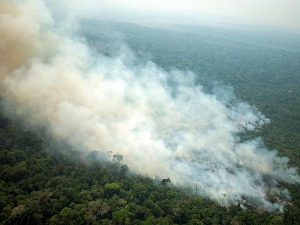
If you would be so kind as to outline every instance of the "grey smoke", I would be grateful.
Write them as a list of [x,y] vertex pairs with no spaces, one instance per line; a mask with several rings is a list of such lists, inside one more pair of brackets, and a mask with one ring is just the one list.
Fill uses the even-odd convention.
[[208,94],[203,91],[201,86],[194,84],[194,74],[190,72],[175,71],[167,72],[151,62],[142,65],[134,62],[134,58],[128,49],[117,57],[110,58],[100,55],[96,56],[89,50],[88,46],[69,35],[63,33],[63,29],[58,29],[51,17],[51,13],[42,0],[0,2],[0,35],[1,63],[0,67],[1,93],[7,114],[24,120],[28,127],[41,127],[47,130],[48,134],[59,141],[63,141],[84,152],[97,150],[103,153],[110,152],[123,155],[124,161],[133,172],[161,179],[169,177],[174,184],[185,187],[198,185],[200,195],[208,197],[224,207],[245,201],[268,210],[283,210],[284,202],[271,203],[266,196],[268,192],[290,199],[287,190],[279,188],[279,182],[300,183],[300,179],[295,168],[288,168],[288,158],[280,158],[275,151],[271,151],[265,148],[260,138],[242,142],[238,135],[242,132],[258,129],[270,121],[255,108],[245,103],[237,101],[233,94],[229,91],[217,89],[215,94]]

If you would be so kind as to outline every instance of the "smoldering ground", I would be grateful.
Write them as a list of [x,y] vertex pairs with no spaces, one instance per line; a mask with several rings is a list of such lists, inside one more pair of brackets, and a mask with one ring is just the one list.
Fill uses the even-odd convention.
[[237,100],[232,93],[219,89],[215,92],[221,92],[222,99],[216,94],[208,94],[203,91],[201,86],[194,84],[194,73],[188,72],[172,71],[168,73],[151,62],[143,64],[135,63],[134,58],[128,49],[116,57],[108,57],[94,54],[87,46],[55,24],[51,13],[42,0],[18,1],[0,1],[0,33],[1,65],[0,69],[2,105],[5,115],[23,120],[27,127],[38,127],[47,130],[48,135],[57,140],[62,141],[84,152],[97,151],[104,153],[109,152],[122,155],[126,164],[136,173],[147,174],[154,178],[163,178],[170,177],[173,183],[180,186],[190,186],[199,185],[199,194],[206,196],[223,206],[242,203],[246,200],[257,206],[272,210],[283,210],[284,202],[270,202],[267,197],[267,193],[274,193],[288,199],[287,189],[280,189],[278,182],[299,183],[300,179],[295,168],[288,168],[288,159],[278,157],[277,152],[266,149],[260,138],[242,142],[237,134],[258,128],[269,122],[257,109]]

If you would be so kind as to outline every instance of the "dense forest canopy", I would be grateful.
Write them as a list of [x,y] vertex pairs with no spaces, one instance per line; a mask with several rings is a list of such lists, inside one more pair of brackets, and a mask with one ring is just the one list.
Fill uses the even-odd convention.
[[[20,6],[16,3],[0,5],[2,11],[10,16],[11,10],[20,16],[0,17],[1,21],[7,21],[10,27],[1,22],[0,30],[5,44],[3,61],[0,72],[1,83],[0,150],[0,224],[299,224],[300,201],[299,190],[299,176],[296,167],[300,166],[299,144],[300,136],[300,41],[299,34],[233,26],[214,27],[178,25],[165,28],[148,27],[130,23],[94,20],[81,20],[74,34],[53,28],[56,18],[52,22],[49,9],[42,4]],[[23,36],[19,36],[20,22],[28,28]],[[44,13],[31,15],[32,6]]]
[[[0,224],[154,224],[258,224],[299,224],[300,201],[298,187],[293,185],[287,186],[292,198],[286,206],[283,214],[271,213],[260,208],[256,208],[249,205],[247,210],[243,209],[238,205],[227,208],[219,206],[215,203],[200,197],[197,193],[201,186],[190,187],[195,190],[177,188],[168,183],[164,185],[159,181],[147,177],[131,174],[127,166],[123,164],[121,160],[116,160],[110,163],[103,163],[93,157],[82,159],[81,154],[65,146],[63,155],[60,150],[61,144],[49,146],[48,142],[44,141],[38,136],[11,122],[1,115],[0,124],[0,178]],[[276,196],[272,201],[277,201]],[[121,159],[117,155],[116,159]]]

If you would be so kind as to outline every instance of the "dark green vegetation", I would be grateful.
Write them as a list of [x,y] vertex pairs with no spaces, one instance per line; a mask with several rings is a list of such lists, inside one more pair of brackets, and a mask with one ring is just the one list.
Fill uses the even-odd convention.
[[[168,183],[164,185],[149,178],[131,174],[127,166],[122,164],[122,157],[117,155],[111,163],[98,162],[91,157],[83,161],[79,154],[66,147],[63,152],[51,147],[41,138],[1,116],[0,121],[0,224],[135,224],[250,224],[300,224],[300,198],[299,187],[292,185],[287,186],[293,199],[287,206],[283,214],[279,215],[252,208],[244,211],[238,206],[233,206],[227,209],[218,206],[214,203],[201,197],[188,194],[188,190],[177,189]],[[255,106],[271,119],[271,123],[263,128],[259,135],[263,136],[268,147],[278,149],[279,153],[290,157],[294,165],[300,166],[299,150],[300,146],[300,41],[295,35],[246,31],[234,29],[177,27],[177,31],[148,28],[130,24],[106,22],[94,25],[89,22],[82,30],[86,35],[89,44],[105,54],[113,54],[115,41],[124,38],[139,58],[152,60],[167,70],[175,68],[193,70],[197,75],[197,81],[206,87],[211,85],[213,79],[233,86],[238,97]],[[249,134],[244,138],[249,138],[253,134]]]
[[233,206],[227,209],[218,206],[214,203],[200,197],[187,194],[187,190],[180,190],[168,184],[162,184],[149,178],[130,174],[127,167],[121,163],[122,157],[116,156],[114,162],[104,164],[96,160],[91,160],[82,161],[79,154],[70,150],[65,150],[73,155],[72,159],[64,154],[49,149],[45,146],[44,142],[28,131],[22,129],[1,116],[0,119],[0,224],[72,224],[76,225],[85,224],[154,224],[250,224],[300,224],[300,197],[295,186],[290,187],[294,199],[286,208],[283,215],[272,214],[259,209],[249,209],[244,211],[238,206]]

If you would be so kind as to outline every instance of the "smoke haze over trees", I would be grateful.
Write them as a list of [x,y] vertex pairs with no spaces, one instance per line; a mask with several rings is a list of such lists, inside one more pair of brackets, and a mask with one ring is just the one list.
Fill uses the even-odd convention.
[[[288,166],[288,158],[278,156],[276,151],[267,149],[260,138],[242,140],[241,135],[246,132],[258,130],[270,121],[258,109],[237,99],[230,90],[217,87],[210,93],[206,92],[203,87],[195,82],[197,75],[189,71],[180,71],[175,69],[167,71],[150,61],[141,64],[130,49],[123,45],[117,46],[118,52],[112,56],[97,53],[92,49],[79,37],[72,34],[73,20],[65,20],[60,27],[52,16],[52,12],[42,1],[32,0],[27,2],[9,1],[0,3],[1,15],[0,19],[1,63],[0,69],[2,108],[3,113],[12,119],[22,121],[23,126],[34,131],[43,130],[49,138],[65,143],[81,153],[83,158],[96,150],[102,158],[109,158],[113,155],[121,154],[124,162],[134,173],[160,179],[169,177],[173,184],[180,187],[202,186],[196,194],[207,197],[222,206],[241,205],[245,201],[268,210],[281,212],[290,199],[287,189],[281,186],[281,182],[296,184],[300,182],[297,169]],[[106,186],[106,195],[120,194],[116,184]],[[269,194],[280,195],[280,201],[269,200]],[[121,217],[123,212],[113,214],[117,217]]]

